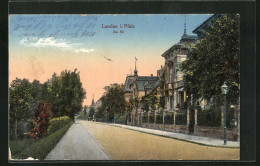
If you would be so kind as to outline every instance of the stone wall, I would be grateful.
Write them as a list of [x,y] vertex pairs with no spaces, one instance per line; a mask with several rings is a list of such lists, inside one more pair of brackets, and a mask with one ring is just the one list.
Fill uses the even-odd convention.
[[[224,129],[220,127],[211,127],[197,126],[197,129],[195,129],[194,135],[203,136],[214,138],[223,139],[224,137]],[[230,140],[237,141],[238,135],[238,129],[236,128],[227,128],[227,139]]]
[[156,124],[156,126],[154,126],[154,123],[150,123],[149,127],[148,124],[149,123],[141,123],[143,124],[139,127],[149,128],[153,129],[162,130],[181,133],[186,133],[187,127],[186,125],[175,125],[175,126],[171,124],[165,124],[165,126],[162,124]]
[[[194,129],[194,131],[193,135],[209,137],[212,138],[223,139],[224,135],[224,132],[222,127],[214,127],[196,126],[198,127]],[[175,125],[175,126],[171,124],[165,124],[165,126],[162,124],[156,124],[154,127],[154,123],[149,123],[151,124],[145,123],[143,123],[139,126],[141,127],[153,129],[162,130],[179,133],[183,133],[188,134],[188,130],[187,125]],[[236,128],[228,128],[227,131],[227,138],[228,140],[237,141],[238,137],[238,129]],[[130,121],[126,124],[131,125]]]

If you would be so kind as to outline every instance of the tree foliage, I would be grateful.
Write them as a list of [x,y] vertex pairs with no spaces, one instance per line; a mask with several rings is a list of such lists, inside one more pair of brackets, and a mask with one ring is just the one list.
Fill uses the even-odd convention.
[[209,99],[213,98],[219,101],[221,100],[221,87],[226,80],[231,86],[229,93],[229,97],[234,97],[238,96],[239,74],[239,16],[233,14],[231,15],[223,15],[218,19],[212,22],[211,26],[205,31],[205,36],[197,42],[191,52],[191,56],[184,62],[182,63],[181,67],[184,74],[183,78],[184,84],[185,89],[188,95],[192,95],[194,101],[201,99],[211,100]]
[[50,81],[49,80],[49,84],[48,93],[49,93],[48,100],[52,105],[53,109],[53,113],[55,117],[64,116],[68,116],[73,119],[73,118],[77,112],[78,113],[82,108],[82,104],[85,97],[86,93],[82,86],[82,84],[80,80],[79,71],[78,73],[76,69],[72,72],[66,70],[61,72],[60,76],[56,76],[55,72]]
[[[28,120],[33,117],[34,113],[34,110],[32,109],[33,105],[31,101],[33,100],[32,90],[32,86],[29,81],[30,80],[24,79],[23,80],[16,78],[18,79],[13,80],[10,85],[9,92],[10,100],[9,98],[10,109],[9,113],[10,131],[11,136],[15,136],[16,139],[24,134],[22,133],[24,132],[19,132],[19,130],[24,127],[17,124],[20,124],[27,123]],[[23,123],[18,123],[21,122]],[[17,134],[20,133],[19,135]]]
[[35,120],[33,122],[34,126],[33,130],[28,134],[32,137],[37,139],[45,135],[47,131],[48,126],[48,122],[49,122],[53,115],[51,109],[51,104],[48,102],[43,102],[41,103],[40,103],[38,108],[33,119]]
[[9,90],[9,101],[10,107],[9,116],[10,128],[9,132],[11,137],[22,137],[24,133],[30,131],[33,127],[33,118],[36,112],[40,105],[40,103],[47,102],[51,104],[54,117],[64,116],[66,115],[73,119],[75,114],[81,110],[82,104],[85,97],[86,91],[82,88],[82,84],[80,80],[79,73],[76,69],[73,72],[65,70],[58,76],[54,73],[51,79],[47,81],[42,84],[37,79],[30,83],[28,79],[21,79],[17,78],[11,82]]
[[111,84],[110,86],[106,86],[104,89],[106,90],[102,99],[102,104],[98,111],[98,114],[101,115],[106,116],[104,118],[111,122],[113,119],[115,114],[122,114],[126,113],[127,104],[125,98],[124,93],[124,87],[123,85],[115,84]]

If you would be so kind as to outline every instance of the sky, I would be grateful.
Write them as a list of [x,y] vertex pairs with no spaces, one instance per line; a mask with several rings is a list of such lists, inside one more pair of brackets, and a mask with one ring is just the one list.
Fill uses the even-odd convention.
[[80,77],[83,87],[87,93],[83,105],[90,105],[94,94],[95,102],[101,97],[104,92],[104,87],[114,83],[124,83],[127,75],[134,71],[135,63],[135,56],[137,59],[137,65],[138,75],[143,76],[156,75],[161,65],[164,65],[164,59],[161,55],[180,40],[184,30],[185,16],[186,18],[187,35],[195,35],[191,32],[198,26],[211,16],[210,14],[147,14],[103,15],[87,15],[83,14],[67,15],[41,15],[9,15],[9,83],[16,78],[27,78],[29,81],[38,80],[42,83],[50,79],[54,71],[58,75],[65,69],[73,71],[76,68],[80,73]]

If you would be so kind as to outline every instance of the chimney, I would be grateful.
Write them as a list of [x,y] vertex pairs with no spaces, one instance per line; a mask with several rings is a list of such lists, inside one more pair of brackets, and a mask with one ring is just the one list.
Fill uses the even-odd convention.
[[151,77],[153,77],[153,74],[151,74]]

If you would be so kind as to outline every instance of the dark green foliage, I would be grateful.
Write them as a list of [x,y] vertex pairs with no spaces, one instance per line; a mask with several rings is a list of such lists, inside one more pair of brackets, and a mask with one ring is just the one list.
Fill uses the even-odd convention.
[[148,114],[143,114],[142,119],[142,123],[148,123]]
[[89,117],[90,119],[88,120],[93,120],[93,116],[95,113],[95,109],[92,107],[90,107],[89,113]]
[[172,113],[166,113],[165,116],[165,124],[174,124],[174,114]]
[[[10,130],[9,130],[11,140],[15,135],[15,138],[19,138],[24,136],[23,135],[24,130],[21,130],[21,128],[18,128],[18,123],[20,124],[19,127],[23,127],[27,126],[28,121],[31,121],[33,117],[35,110],[33,109],[37,103],[38,102],[34,103],[32,102],[35,96],[33,94],[33,87],[29,80],[25,79],[21,80],[21,79],[16,78],[16,80],[13,80],[10,85],[9,92],[10,99],[9,102],[10,106],[9,115],[10,119],[9,120],[10,126]],[[30,132],[31,129],[26,130]]]
[[149,123],[154,123],[154,114],[152,114],[154,113],[150,114],[149,121]]
[[49,125],[47,131],[47,135],[51,135],[50,134],[55,132],[63,127],[68,124],[72,122],[73,122],[72,119],[71,120],[68,116],[64,116],[62,117],[54,118],[50,120]]
[[55,72],[52,77],[49,81],[49,86],[48,90],[49,96],[48,98],[52,105],[52,110],[55,118],[56,117],[65,116],[65,115],[70,117],[72,120],[76,114],[82,109],[82,104],[85,97],[86,93],[82,86],[82,84],[80,80],[79,71],[78,73],[76,69],[72,72],[66,70],[61,72],[60,76],[56,76]]
[[120,124],[126,124],[127,122],[127,116],[129,115],[125,114],[115,114],[114,117],[114,122]]
[[156,111],[154,110],[159,109],[164,110],[165,108],[166,99],[165,94],[165,69],[163,68],[162,67],[161,72],[162,72],[159,79],[160,79],[160,81],[157,87],[149,94],[143,97],[142,96],[143,108],[144,110],[148,110],[149,108],[150,107],[152,111]]
[[201,126],[216,127],[220,127],[221,123],[221,109],[218,107],[217,109],[203,110],[199,110],[198,113],[198,125]]
[[163,114],[161,113],[162,114],[157,114],[156,119],[156,123],[158,124],[162,124],[163,122]]
[[18,142],[17,140],[17,145],[15,140],[10,140],[9,143],[10,148],[12,156],[13,157],[14,157],[18,154],[25,150],[26,149],[27,149],[33,144],[38,141],[32,138],[27,137],[23,137],[25,138],[19,140]]
[[175,124],[178,125],[186,125],[187,123],[187,112],[185,111],[183,112],[179,112],[177,113],[175,119],[176,117],[176,121]]
[[234,127],[232,124],[232,119],[236,119],[234,117],[234,112],[235,112],[234,108],[229,108],[231,109],[227,109],[226,115],[227,119],[226,118],[227,122],[226,120],[226,126],[230,128]]
[[84,120],[86,120],[87,112],[86,114],[87,106],[85,104],[84,108],[83,113],[84,111]]
[[124,115],[122,114],[127,113],[128,107],[132,107],[133,106],[126,102],[124,94],[124,87],[123,85],[115,84],[111,84],[111,85],[104,88],[106,90],[105,94],[101,99],[102,104],[98,110],[97,114],[97,118],[101,120],[102,119],[111,122],[113,121],[114,117],[115,114],[119,114]]
[[46,82],[42,84],[37,80],[35,80],[31,83],[26,79],[16,79],[11,82],[9,90],[10,98],[9,102],[10,106],[9,115],[9,133],[10,139],[17,138],[22,138],[24,135],[24,133],[31,131],[33,127],[32,122],[33,122],[33,118],[39,104],[46,101],[50,102],[52,107],[51,110],[55,117],[63,116],[66,115],[73,119],[76,113],[80,111],[82,106],[82,103],[86,93],[82,87],[82,83],[80,81],[79,73],[76,69],[73,72],[64,70],[59,77],[54,73],[51,79]]
[[229,98],[237,99],[239,92],[239,35],[239,26],[240,22],[239,20],[239,16],[235,14],[227,14],[229,15],[224,15],[219,19],[212,22],[212,24],[206,31],[205,37],[198,41],[191,52],[189,59],[182,63],[181,67],[184,74],[183,78],[184,82],[185,89],[188,95],[192,95],[194,101],[201,99],[205,99],[208,100],[212,98],[219,101],[223,100],[221,89],[221,87],[226,80],[231,86],[230,90],[228,94]]
[[35,159],[38,159],[43,160],[48,154],[56,145],[62,137],[67,131],[73,123],[74,122],[70,122],[70,123],[65,125],[64,127],[49,135],[43,138],[38,140],[33,144],[27,148],[26,148],[20,153],[16,155],[13,155],[12,153],[12,158],[19,159],[25,159],[29,157],[31,157]]

